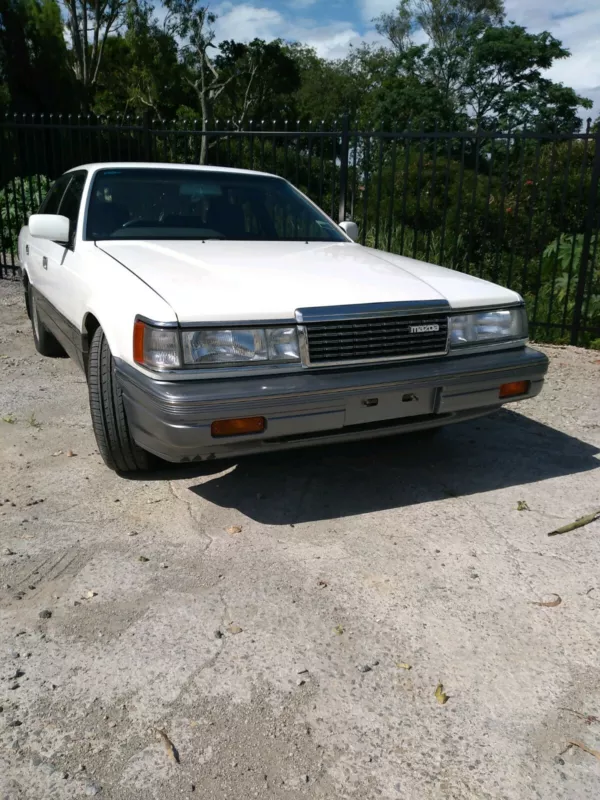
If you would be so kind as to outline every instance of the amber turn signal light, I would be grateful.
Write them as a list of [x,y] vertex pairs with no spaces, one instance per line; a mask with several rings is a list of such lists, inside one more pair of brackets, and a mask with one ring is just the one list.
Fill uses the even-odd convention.
[[529,392],[530,385],[530,381],[517,381],[504,384],[500,387],[499,395],[500,399],[513,397],[526,394]]
[[250,418],[245,418],[221,420],[214,421],[211,426],[211,433],[213,437],[233,436],[250,434],[264,432],[266,425],[266,421],[264,417],[252,417]]
[[143,322],[136,320],[134,324],[133,345],[133,357],[135,362],[141,365],[144,365],[144,344],[145,326]]

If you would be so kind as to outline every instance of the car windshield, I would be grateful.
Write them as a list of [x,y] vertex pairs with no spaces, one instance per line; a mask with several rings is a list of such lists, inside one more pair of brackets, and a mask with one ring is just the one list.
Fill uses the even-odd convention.
[[299,241],[347,241],[339,229],[300,193],[284,180],[259,174],[196,170],[137,168],[101,169],[94,178],[87,215],[85,238],[89,240],[202,240]]

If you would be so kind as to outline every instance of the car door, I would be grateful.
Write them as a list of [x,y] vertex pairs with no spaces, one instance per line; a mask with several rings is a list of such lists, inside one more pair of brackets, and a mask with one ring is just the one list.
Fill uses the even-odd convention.
[[86,170],[79,170],[67,174],[69,179],[59,203],[57,213],[70,219],[71,238],[67,244],[49,241],[46,244],[47,270],[46,268],[45,294],[48,305],[48,311],[52,316],[52,329],[71,356],[78,359],[81,345],[80,324],[79,313],[82,301],[82,279],[79,254],[75,252],[75,240],[80,207],[87,176]]
[[[42,304],[49,290],[49,282],[47,269],[48,263],[48,251],[53,243],[46,240],[28,235],[25,242],[26,249],[24,262],[27,269],[31,284],[41,297],[39,305],[43,317],[47,316]],[[57,214],[66,188],[71,180],[71,175],[63,175],[52,184],[37,213],[42,214]]]

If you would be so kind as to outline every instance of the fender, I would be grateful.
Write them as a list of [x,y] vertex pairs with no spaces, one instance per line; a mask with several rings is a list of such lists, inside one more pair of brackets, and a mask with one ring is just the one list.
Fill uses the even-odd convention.
[[79,327],[82,354],[86,370],[89,346],[96,329],[101,325],[113,355],[138,369],[133,359],[133,329],[136,316],[140,315],[166,322],[178,322],[178,318],[169,304],[152,288],[120,262],[95,246],[86,249],[85,260],[86,280]]

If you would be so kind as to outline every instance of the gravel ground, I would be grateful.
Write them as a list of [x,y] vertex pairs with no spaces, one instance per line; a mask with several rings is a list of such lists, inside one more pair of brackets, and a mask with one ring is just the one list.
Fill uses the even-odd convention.
[[[552,365],[543,395],[482,420],[451,427],[429,444],[400,439],[168,470],[138,481],[118,477],[102,466],[91,431],[84,378],[70,360],[47,360],[35,353],[18,286],[0,280],[0,799],[98,797],[123,800],[295,798],[443,800],[585,799],[600,796],[600,756],[568,744],[571,740],[600,751],[600,521],[550,539],[547,532],[600,507],[600,354],[572,348],[547,348]],[[158,731],[164,731],[179,753],[177,764]],[[448,702],[439,704],[434,693],[441,682]]]

